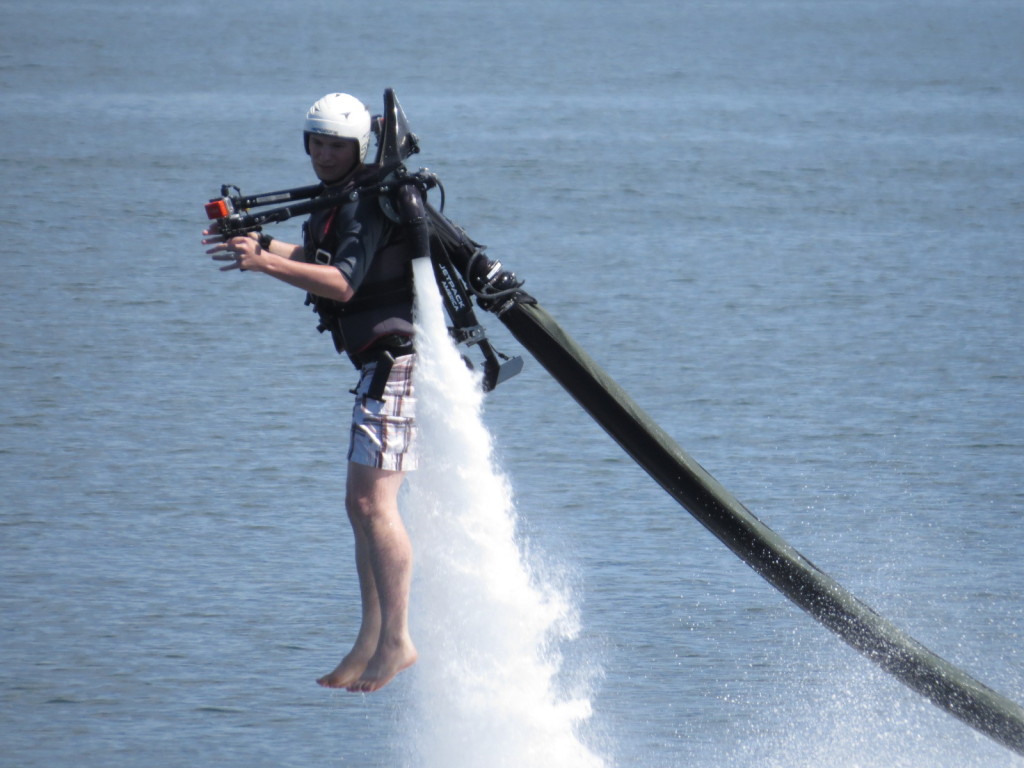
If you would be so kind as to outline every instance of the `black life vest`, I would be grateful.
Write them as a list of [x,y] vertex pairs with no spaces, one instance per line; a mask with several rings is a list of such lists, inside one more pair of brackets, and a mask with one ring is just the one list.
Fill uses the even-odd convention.
[[353,297],[347,303],[307,294],[306,304],[312,305],[320,320],[318,327],[319,332],[330,331],[337,351],[347,351],[353,359],[370,349],[382,339],[397,337],[409,338],[413,336],[412,305],[413,301],[411,260],[412,248],[402,227],[386,217],[374,198],[366,198],[325,211],[312,214],[304,226],[304,248],[306,261],[333,265],[338,258],[344,227],[339,225],[339,218],[357,216],[380,216],[367,225],[380,232],[369,265]]

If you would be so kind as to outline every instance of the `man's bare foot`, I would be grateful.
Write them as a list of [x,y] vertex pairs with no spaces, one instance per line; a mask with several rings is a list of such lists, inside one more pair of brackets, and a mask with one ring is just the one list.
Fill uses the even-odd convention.
[[354,650],[343,659],[333,671],[317,680],[318,684],[323,687],[334,688],[348,688],[360,679],[367,667],[369,659],[365,654],[359,654]]
[[346,686],[348,691],[365,693],[377,691],[385,686],[400,672],[410,667],[417,661],[418,655],[416,650],[410,640],[406,639],[403,642],[391,645],[381,645],[368,663],[359,679]]

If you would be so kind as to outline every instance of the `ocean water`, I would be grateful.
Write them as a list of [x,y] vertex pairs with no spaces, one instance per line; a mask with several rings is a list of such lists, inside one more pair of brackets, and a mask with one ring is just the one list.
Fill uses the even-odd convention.
[[[294,290],[256,275],[220,274],[201,252],[202,206],[226,181],[254,193],[311,181],[299,134],[304,109],[323,93],[347,89],[373,105],[393,86],[424,148],[415,160],[443,178],[449,214],[526,281],[526,288],[685,449],[771,527],[856,594],[930,648],[1015,701],[1024,702],[1024,357],[1021,353],[1024,232],[1024,5],[1010,0],[772,0],[610,3],[603,0],[344,4],[317,0],[200,3],[2,2],[0,169],[9,202],[0,213],[7,273],[0,285],[0,481],[0,766],[429,766],[477,767],[458,740],[494,740],[493,766],[512,753],[555,756],[570,734],[584,758],[609,766],[1020,767],[1022,760],[904,689],[782,598],[658,489],[535,363],[485,398],[480,415],[494,462],[451,478],[458,510],[431,527],[429,515],[408,520],[419,548],[412,620],[431,655],[375,696],[328,692],[314,685],[352,641],[358,602],[342,498],[351,366],[334,356]],[[504,716],[523,692],[483,695],[450,663],[444,632],[461,606],[435,581],[439,533],[472,524],[466,493],[495,483],[507,528],[495,541],[512,569],[501,578],[539,655],[530,659],[549,733]],[[474,640],[502,676],[517,668],[485,630],[509,618],[501,603],[476,596]],[[495,318],[485,319],[500,350],[522,353]],[[298,221],[272,231],[295,239]]]

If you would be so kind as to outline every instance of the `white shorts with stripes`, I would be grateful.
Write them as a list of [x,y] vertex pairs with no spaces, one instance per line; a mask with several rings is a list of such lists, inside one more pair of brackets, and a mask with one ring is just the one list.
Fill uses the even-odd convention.
[[415,401],[413,377],[416,355],[399,356],[395,361],[383,395],[383,402],[366,397],[376,366],[375,362],[364,366],[356,390],[356,400],[354,406],[348,460],[358,464],[393,471],[410,471],[417,467],[417,457],[415,446]]

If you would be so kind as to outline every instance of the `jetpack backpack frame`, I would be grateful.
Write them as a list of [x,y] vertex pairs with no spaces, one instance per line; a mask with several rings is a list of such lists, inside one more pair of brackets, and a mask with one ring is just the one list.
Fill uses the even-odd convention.
[[237,186],[222,184],[220,197],[211,200],[204,207],[209,218],[216,221],[224,239],[259,230],[264,226],[375,195],[386,215],[406,228],[414,244],[415,258],[429,258],[450,324],[449,331],[456,344],[479,349],[484,359],[482,385],[485,392],[522,371],[523,358],[503,355],[492,346],[475,314],[471,298],[475,297],[482,308],[500,315],[511,303],[535,301],[523,291],[515,275],[502,269],[501,263],[487,258],[483,248],[427,201],[427,192],[436,187],[441,192],[443,209],[444,189],[436,175],[423,168],[411,174],[404,162],[419,151],[418,139],[412,131],[392,88],[384,92],[384,114],[372,121],[378,140],[376,160],[361,172],[356,185],[334,190],[319,184],[253,195],[243,195]]

